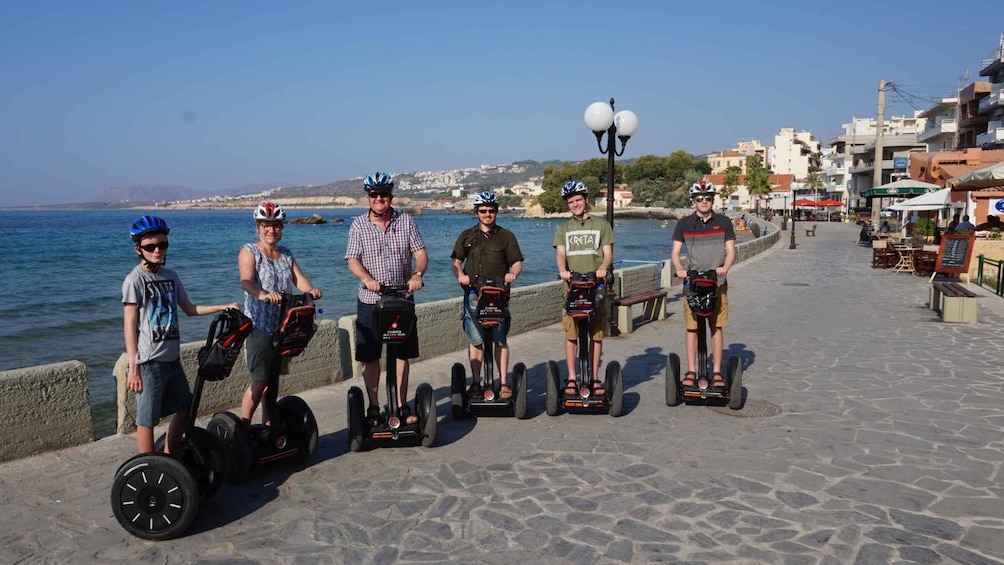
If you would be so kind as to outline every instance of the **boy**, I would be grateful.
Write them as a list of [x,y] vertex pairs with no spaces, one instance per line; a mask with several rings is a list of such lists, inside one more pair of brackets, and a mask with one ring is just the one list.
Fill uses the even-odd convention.
[[163,415],[174,414],[166,438],[164,453],[177,453],[188,419],[192,396],[180,359],[180,336],[177,311],[179,307],[189,316],[211,314],[239,306],[235,303],[211,306],[197,306],[190,302],[178,276],[174,271],[164,268],[167,253],[169,228],[163,219],[152,216],[142,216],[133,223],[130,232],[140,262],[124,280],[122,290],[124,336],[127,356],[127,388],[136,394],[137,441],[139,454],[153,452],[153,429]]

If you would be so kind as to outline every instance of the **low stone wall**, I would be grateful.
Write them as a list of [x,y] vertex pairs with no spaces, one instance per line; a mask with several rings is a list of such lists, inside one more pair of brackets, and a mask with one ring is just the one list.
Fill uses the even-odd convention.
[[[0,399],[3,409],[0,426],[5,441],[0,446],[0,462],[91,441],[93,436],[85,367],[78,360],[0,372]],[[280,394],[290,394],[339,382],[349,375],[359,376],[359,366],[354,361],[354,316],[346,316],[337,321],[322,320],[310,347],[304,354],[291,360],[287,375],[282,377]],[[468,342],[459,322],[462,298],[418,304],[420,347],[423,359],[465,350]],[[516,314],[510,331],[514,335],[560,322],[564,282],[554,282],[513,289],[511,307]],[[667,259],[663,265],[650,264],[615,270],[614,288],[620,295],[679,284]],[[250,378],[242,354],[229,378],[221,382],[206,383],[200,406],[201,415],[237,406]],[[115,366],[118,411],[117,428],[118,433],[131,433],[135,428],[135,400],[125,387],[125,357],[122,353]],[[745,260],[778,243],[780,233],[777,225],[754,219],[759,224],[761,237],[737,245],[737,262]],[[193,386],[197,368],[197,353],[203,342],[193,342],[182,345],[182,364]]]
[[93,436],[89,402],[87,368],[78,360],[0,372],[0,405],[2,412],[0,419],[0,461],[7,461],[46,451],[77,445],[91,441]]
[[[288,373],[280,378],[280,396],[320,387],[340,381],[345,377],[341,361],[345,348],[336,323],[330,320],[322,320],[318,325],[318,330],[305,353],[289,360]],[[251,380],[242,351],[229,378],[222,381],[205,383],[200,403],[200,416],[239,405],[243,393]],[[135,429],[135,395],[129,394],[126,385],[126,356],[124,352],[116,362],[113,373],[116,380],[117,402],[117,433],[132,433]],[[184,343],[181,348],[181,359],[183,367],[193,390],[197,371],[197,354],[204,342]]]

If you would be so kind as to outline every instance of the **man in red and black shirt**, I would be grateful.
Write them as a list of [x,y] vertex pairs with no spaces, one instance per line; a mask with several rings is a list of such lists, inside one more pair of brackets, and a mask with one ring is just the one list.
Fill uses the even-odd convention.
[[[678,278],[686,278],[689,270],[705,271],[715,269],[719,286],[714,310],[708,319],[711,335],[713,362],[712,387],[725,387],[725,382],[721,370],[724,336],[724,328],[728,321],[727,283],[726,275],[735,261],[735,233],[730,220],[727,216],[713,212],[713,202],[716,192],[714,185],[704,179],[690,187],[690,195],[696,212],[678,221],[673,235],[672,262]],[[698,324],[687,301],[683,299],[686,330],[687,370],[680,384],[691,388],[696,383],[697,335]],[[686,265],[681,258],[681,250],[686,245]]]

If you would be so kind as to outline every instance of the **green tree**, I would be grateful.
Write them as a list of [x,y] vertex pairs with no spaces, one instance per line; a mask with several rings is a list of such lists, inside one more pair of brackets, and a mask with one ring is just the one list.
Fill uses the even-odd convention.
[[732,195],[738,190],[739,182],[739,176],[741,172],[741,167],[733,165],[727,168],[725,174],[725,182],[718,192],[722,199],[723,207],[725,207],[727,202],[730,200]]
[[813,190],[813,195],[816,196],[817,191],[825,186],[824,182],[818,172],[812,171],[807,176],[804,184],[805,188]]
[[686,208],[690,203],[689,193],[686,191],[678,191],[669,192],[665,200],[665,206],[672,208]]
[[760,198],[771,194],[772,188],[769,179],[769,174],[767,170],[761,167],[756,167],[752,169],[748,169],[746,180],[746,185],[748,190],[751,195],[757,197],[755,204],[755,210],[759,213]]

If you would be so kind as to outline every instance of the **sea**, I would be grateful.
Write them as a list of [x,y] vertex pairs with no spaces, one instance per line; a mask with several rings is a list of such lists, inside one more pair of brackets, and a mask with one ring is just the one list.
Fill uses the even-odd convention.
[[[106,435],[114,429],[115,382],[111,370],[124,349],[122,323],[121,287],[123,279],[138,262],[128,232],[133,219],[148,212],[163,217],[171,228],[167,266],[177,271],[193,304],[243,303],[236,258],[242,244],[256,240],[250,210],[155,210],[75,211],[0,211],[0,268],[4,282],[0,296],[0,371],[71,360],[81,360],[88,368],[90,397],[97,435]],[[355,313],[356,280],[348,271],[344,257],[348,230],[352,219],[365,211],[357,209],[289,210],[291,219],[319,214],[328,221],[322,225],[289,224],[283,233],[282,244],[289,247],[310,282],[326,294],[317,304],[323,318],[334,319]],[[477,222],[470,214],[450,211],[428,211],[415,217],[430,258],[423,289],[415,295],[418,303],[456,297],[461,291],[450,271],[450,255],[458,233]],[[525,259],[523,273],[514,286],[524,286],[557,280],[552,237],[561,219],[530,219],[501,214],[497,223],[515,232]],[[669,258],[674,220],[618,218],[615,224],[615,267]],[[213,316],[181,317],[182,342],[204,340]]]

